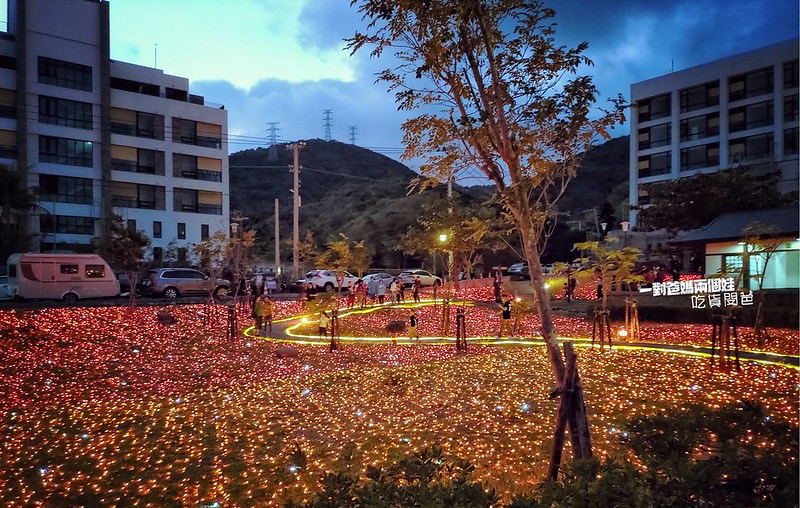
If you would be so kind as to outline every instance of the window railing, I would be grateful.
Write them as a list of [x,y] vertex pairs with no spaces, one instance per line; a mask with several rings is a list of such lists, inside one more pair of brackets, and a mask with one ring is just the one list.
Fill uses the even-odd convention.
[[112,205],[116,207],[134,208],[145,209],[156,209],[156,202],[154,201],[137,199],[117,196],[112,196]]
[[134,136],[136,135],[136,124],[126,123],[128,122],[111,121],[111,132],[115,134],[127,135]]
[[193,170],[183,170],[179,173],[179,177],[199,180],[217,182],[222,182],[222,173],[219,171],[196,169]]
[[17,159],[17,146],[0,145],[0,158]]
[[222,215],[222,207],[219,205],[212,205],[200,204],[197,208],[198,213],[218,215]]

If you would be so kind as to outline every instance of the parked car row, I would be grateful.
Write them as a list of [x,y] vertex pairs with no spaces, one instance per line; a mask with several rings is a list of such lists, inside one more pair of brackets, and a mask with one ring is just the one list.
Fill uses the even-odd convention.
[[[397,276],[382,272],[374,273],[366,275],[360,279],[365,283],[369,284],[373,280],[378,281],[383,280],[387,287],[395,278],[399,278],[401,283],[408,288],[413,285],[415,279],[419,278],[422,286],[438,286],[442,284],[441,278],[425,270],[417,269],[402,272]],[[297,285],[302,286],[309,284],[313,284],[315,288],[319,290],[332,291],[340,286],[336,271],[331,270],[315,269],[306,273],[305,278],[296,280]],[[341,280],[341,288],[346,289],[351,283],[355,284],[359,278],[347,271],[342,271],[343,277]]]

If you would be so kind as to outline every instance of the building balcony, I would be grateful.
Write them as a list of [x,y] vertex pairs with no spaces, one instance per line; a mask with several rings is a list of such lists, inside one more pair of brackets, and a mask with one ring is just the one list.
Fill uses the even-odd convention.
[[177,211],[195,213],[215,215],[222,215],[222,205],[195,204],[182,204]]

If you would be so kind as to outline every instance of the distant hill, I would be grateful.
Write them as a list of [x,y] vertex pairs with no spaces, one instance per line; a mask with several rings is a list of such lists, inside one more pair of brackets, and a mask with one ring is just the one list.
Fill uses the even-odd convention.
[[[354,241],[365,240],[376,249],[375,266],[404,267],[407,261],[403,255],[394,249],[409,226],[415,222],[420,211],[435,201],[445,199],[445,187],[408,195],[408,184],[417,174],[396,160],[360,147],[335,141],[309,140],[300,153],[302,206],[300,212],[300,234],[302,240],[307,230],[312,232],[318,244],[323,244],[343,233]],[[230,155],[230,178],[231,210],[239,211],[248,218],[248,227],[256,230],[259,244],[266,259],[271,259],[274,251],[274,199],[279,198],[282,258],[287,261],[291,253],[287,240],[291,240],[292,228],[292,152],[284,145],[275,145],[269,148],[250,149]],[[580,210],[602,205],[613,188],[627,180],[627,137],[612,140],[591,150],[585,157],[583,166],[562,200],[560,208]],[[493,191],[493,187],[456,187],[465,201],[484,201]]]
[[[595,146],[585,154],[581,167],[570,183],[558,204],[559,210],[576,212],[595,207],[600,208],[613,191],[623,183],[627,184],[629,176],[629,136],[623,136],[609,140],[603,144]],[[615,207],[620,203],[612,203]]]

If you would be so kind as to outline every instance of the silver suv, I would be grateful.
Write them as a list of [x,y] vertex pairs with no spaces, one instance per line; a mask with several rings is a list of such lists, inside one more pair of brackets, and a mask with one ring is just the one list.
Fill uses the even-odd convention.
[[167,298],[173,299],[183,295],[197,294],[208,295],[211,290],[215,297],[224,297],[229,293],[230,282],[223,279],[210,280],[209,276],[197,270],[186,268],[160,268],[149,270],[146,278],[143,282],[143,290],[157,296],[162,295]]

